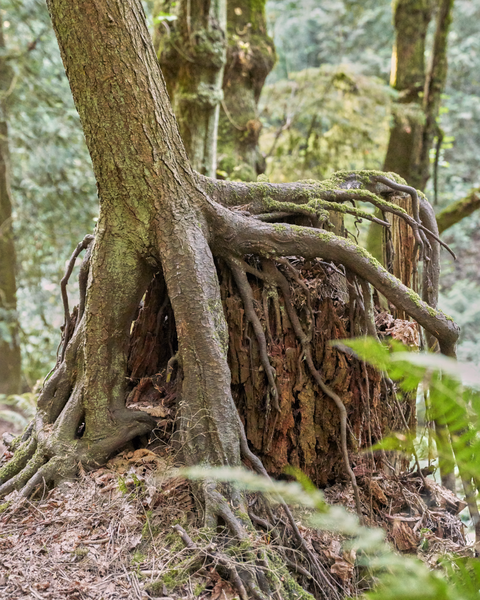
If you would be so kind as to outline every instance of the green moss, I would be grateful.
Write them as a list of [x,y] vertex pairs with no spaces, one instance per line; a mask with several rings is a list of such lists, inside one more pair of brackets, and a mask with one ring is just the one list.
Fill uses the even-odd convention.
[[375,268],[384,270],[380,262],[375,258],[364,248],[360,246],[353,244],[354,247],[355,245],[356,252],[362,256],[362,257],[367,259]]
[[0,513],[5,512],[7,510],[11,503],[11,501],[8,501],[0,505]]
[[31,444],[31,440],[27,440],[19,445],[16,449],[13,456],[0,470],[0,480],[6,481],[10,479],[19,471],[18,466],[23,467],[28,461],[30,457],[28,453]]
[[389,172],[374,170],[344,170],[342,171],[338,171],[333,174],[331,179],[336,179],[341,181],[342,183],[353,176],[360,182],[364,184],[368,184],[372,183],[372,179],[376,177],[386,177],[402,185],[407,185],[405,180],[394,172]]
[[272,569],[267,570],[265,574],[274,589],[283,588],[286,593],[281,596],[287,600],[313,600],[313,596],[303,589],[289,572],[281,558],[273,552],[268,552],[267,556],[270,564],[272,565]]
[[273,226],[274,230],[279,233],[283,232],[287,230],[287,226],[283,224],[278,223],[274,223]]
[[163,590],[164,584],[162,579],[148,584],[145,587],[146,592],[153,597],[161,597],[165,594],[163,594]]
[[194,589],[193,593],[195,597],[196,597],[200,596],[205,589],[206,587],[206,583],[197,583]]
[[135,551],[132,557],[131,561],[134,565],[136,564],[140,564],[145,561],[146,557],[143,553],[137,550],[138,551]]
[[85,547],[78,547],[73,551],[74,556],[80,559],[83,558],[89,554],[89,549]]

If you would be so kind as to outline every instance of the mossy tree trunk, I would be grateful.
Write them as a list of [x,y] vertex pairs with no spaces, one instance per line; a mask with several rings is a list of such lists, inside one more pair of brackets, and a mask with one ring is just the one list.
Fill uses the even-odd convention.
[[19,329],[16,300],[15,252],[12,222],[12,208],[10,188],[9,157],[7,115],[7,98],[12,81],[12,74],[6,59],[2,56],[6,51],[3,33],[3,21],[0,13],[0,394],[14,394],[20,392],[21,384],[21,360],[19,340]]
[[[215,176],[217,160],[216,151],[220,104],[223,98],[222,84],[226,57],[227,36],[226,31],[226,0],[193,1],[189,0],[158,0],[154,7],[154,14],[159,21],[156,27],[155,43],[170,97],[189,159],[196,170],[211,177]],[[171,15],[173,19],[162,18],[162,15]]]
[[425,123],[425,115],[423,109],[423,97],[426,79],[426,67],[425,62],[427,33],[433,12],[435,0],[398,0],[394,5],[394,20],[396,36],[392,59],[391,86],[399,92],[398,107],[395,115],[384,165],[384,171],[395,172],[416,188],[423,189],[425,183],[421,175],[420,157]]
[[[198,158],[200,154],[196,149],[208,147],[211,156],[217,156],[216,167],[221,177],[249,181],[255,180],[258,173],[264,172],[264,161],[259,151],[258,142],[261,126],[258,116],[258,103],[263,84],[275,61],[274,47],[266,29],[265,0],[244,0],[211,2],[207,0],[172,2],[168,0],[159,0],[155,6],[154,14],[159,21],[156,25],[154,42],[187,151],[194,167],[200,172],[206,172]],[[205,102],[215,103],[215,114],[219,121],[211,121],[219,129],[205,128],[200,126],[201,120],[198,116],[205,110]],[[223,28],[223,39],[227,54],[219,60],[221,47],[217,23]],[[216,49],[215,62],[208,58],[208,49]],[[205,15],[210,15],[211,31],[206,26]],[[202,43],[192,47],[192,40],[202,39]],[[205,85],[214,78],[214,87]],[[161,15],[171,15],[175,20],[169,20]],[[214,172],[210,170],[209,175],[214,176]]]
[[463,198],[449,205],[437,214],[437,220],[439,232],[442,233],[466,217],[467,217],[480,208],[480,188],[474,188]]
[[224,99],[220,113],[218,144],[218,167],[221,177],[246,181],[255,181],[258,174],[265,172],[265,161],[257,146],[262,125],[258,115],[258,103],[265,80],[275,63],[275,53],[273,41],[267,34],[265,6],[266,0],[228,0],[227,5],[227,24],[228,40],[227,59],[223,82]]
[[[448,34],[452,17],[454,0],[398,0],[394,6],[394,17],[396,37],[392,60],[391,84],[399,93],[399,99],[384,166],[384,171],[392,171],[398,174],[417,189],[424,190],[430,175],[430,153],[435,137],[441,141],[441,133],[437,123],[441,98],[446,83]],[[436,11],[435,30],[428,66],[426,63],[427,57],[426,39],[430,23]]]
[[[186,464],[239,466],[243,459],[261,474],[268,473],[249,445],[235,404],[228,355],[240,348],[236,363],[243,372],[233,383],[245,383],[245,353],[257,351],[264,374],[246,373],[264,403],[253,426],[263,430],[260,453],[269,459],[271,433],[281,424],[284,437],[291,425],[292,399],[275,369],[285,350],[285,371],[293,362],[303,362],[295,401],[320,419],[337,411],[345,471],[355,483],[349,459],[357,432],[349,437],[348,418],[355,395],[355,371],[337,354],[314,339],[314,325],[323,301],[334,302],[332,295],[311,301],[311,294],[302,284],[301,268],[284,257],[303,256],[306,269],[320,269],[319,257],[333,265],[342,265],[357,301],[348,305],[361,312],[365,330],[373,331],[370,285],[436,337],[444,354],[453,355],[459,330],[451,320],[419,298],[353,242],[318,227],[330,209],[373,218],[350,202],[365,201],[402,216],[416,232],[421,229],[434,247],[439,239],[419,214],[412,218],[386,199],[399,190],[396,183],[375,172],[340,173],[325,183],[276,184],[217,181],[194,172],[186,154],[139,0],[48,0],[48,5],[92,161],[98,186],[100,212],[93,243],[88,237],[80,247],[88,246],[81,271],[81,301],[63,335],[64,351],[39,397],[36,419],[16,444],[14,456],[0,471],[0,496],[19,488],[24,497],[44,481],[58,481],[75,475],[79,464],[93,469],[129,440],[151,430],[156,422],[145,413],[131,408],[126,402],[138,377],[169,355],[156,350],[157,363],[148,352],[154,335],[171,343],[177,365],[178,436]],[[225,524],[233,537],[249,541],[249,524],[244,497],[232,488],[205,481],[199,490],[207,525]],[[226,322],[222,300],[228,307],[227,287],[234,284],[243,302],[243,318],[248,330]],[[252,570],[242,570],[241,598],[266,598],[274,591],[266,584],[260,592],[261,568],[252,580]],[[303,467],[315,452],[315,431],[293,433],[304,442],[296,463],[292,458],[291,441],[281,441],[288,460]],[[255,307],[263,292],[254,289],[258,280],[270,291],[263,300],[271,334],[265,333]],[[275,334],[290,329],[291,344],[275,354]],[[348,333],[341,310],[333,324],[338,338]],[[215,260],[225,263],[230,280],[219,284]],[[289,219],[306,216],[313,227],[290,224]],[[297,597],[280,582],[277,592],[283,598]],[[372,396],[364,395],[374,403],[379,384],[372,373]],[[153,300],[156,304],[154,318],[144,319]],[[288,509],[284,507],[292,527],[302,539]],[[175,334],[165,333],[175,319]],[[304,303],[298,296],[299,288],[306,294]],[[232,317],[238,324],[240,310]],[[314,570],[316,580],[323,576]]]

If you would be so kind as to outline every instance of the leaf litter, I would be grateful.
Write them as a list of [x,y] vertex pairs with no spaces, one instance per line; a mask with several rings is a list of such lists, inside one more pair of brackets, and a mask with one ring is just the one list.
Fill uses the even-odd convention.
[[[182,578],[177,565],[194,561],[190,551],[181,544],[171,528],[180,522],[193,531],[199,532],[192,489],[179,472],[174,457],[164,450],[161,454],[142,448],[120,453],[104,467],[90,473],[82,473],[78,480],[51,490],[39,488],[31,500],[17,501],[16,492],[7,497],[8,505],[3,505],[0,514],[0,597],[5,600],[62,599],[82,600],[147,599],[151,598],[178,599],[233,600],[237,596],[230,583],[221,577],[214,564],[200,564],[196,571]],[[398,551],[415,554],[434,568],[446,552],[468,553],[462,524],[458,516],[465,504],[432,480],[428,479],[428,489],[424,489],[422,479],[416,474],[389,476],[380,472],[359,474],[359,483],[366,524],[373,526],[382,526]],[[355,552],[344,545],[341,535],[304,527],[308,514],[296,511],[303,537],[341,588],[355,597],[361,590]],[[329,504],[340,504],[356,512],[351,484],[338,483],[324,491]],[[168,573],[175,573],[179,578],[172,583]]]

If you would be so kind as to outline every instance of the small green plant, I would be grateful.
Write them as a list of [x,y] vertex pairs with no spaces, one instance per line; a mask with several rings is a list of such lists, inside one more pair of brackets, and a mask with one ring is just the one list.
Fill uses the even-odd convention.
[[118,488],[124,495],[128,494],[128,488],[125,480],[123,477],[119,477],[118,480]]
[[138,565],[144,562],[146,557],[145,556],[143,553],[137,550],[136,550],[133,555],[132,558],[132,564],[137,565]]
[[76,547],[74,551],[74,555],[79,559],[81,559],[88,555],[89,553],[89,549],[85,547]]

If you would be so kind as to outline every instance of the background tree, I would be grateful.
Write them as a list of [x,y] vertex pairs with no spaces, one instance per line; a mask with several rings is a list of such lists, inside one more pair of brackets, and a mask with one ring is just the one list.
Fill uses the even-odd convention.
[[267,76],[273,68],[275,60],[275,52],[273,42],[267,33],[267,27],[265,10],[266,0],[227,1],[227,30],[228,38],[227,59],[223,82],[224,98],[220,115],[218,144],[220,177],[225,178],[248,181],[256,180],[257,175],[265,172],[265,161],[259,149],[259,137],[262,127],[259,116],[258,103]]
[[179,127],[188,155],[194,166],[199,172],[211,176],[215,176],[217,159],[216,152],[220,106],[223,96],[222,88],[226,54],[227,39],[226,24],[226,3],[221,1],[203,2],[160,0],[154,5],[154,14],[159,26],[156,31],[156,44],[162,64],[168,91],[175,111],[179,116]]
[[12,215],[7,117],[7,100],[13,86],[12,73],[7,61],[5,44],[3,32],[3,19],[0,13],[0,357],[0,394],[14,394],[20,392],[21,382],[21,360],[19,338],[19,328],[16,299],[15,251],[13,234]]
[[[196,157],[199,153],[195,149],[204,145],[211,146],[214,154],[219,153],[218,167],[222,178],[228,177],[241,180],[255,180],[257,174],[264,171],[264,164],[258,149],[258,140],[261,127],[257,107],[263,84],[274,63],[274,47],[266,31],[265,1],[257,2],[246,0],[224,3],[196,2],[194,10],[188,0],[177,2],[159,2],[154,6],[155,36],[154,41],[160,62],[166,75],[167,85],[186,145],[188,155],[199,172],[203,172]],[[214,48],[221,38],[226,55],[219,53],[214,66],[216,82],[208,94],[205,85],[195,83],[199,75],[199,64],[205,63],[205,58],[199,55],[206,51],[205,40],[210,38]],[[189,102],[197,105],[196,112],[201,111],[206,101],[206,93],[215,109],[211,130],[196,126],[198,119],[191,111]],[[205,23],[197,22],[196,10],[200,16],[209,14],[213,34],[205,28]],[[202,40],[192,55],[192,36]],[[196,92],[182,91],[185,86],[200,86]],[[215,170],[208,175],[215,176]]]

